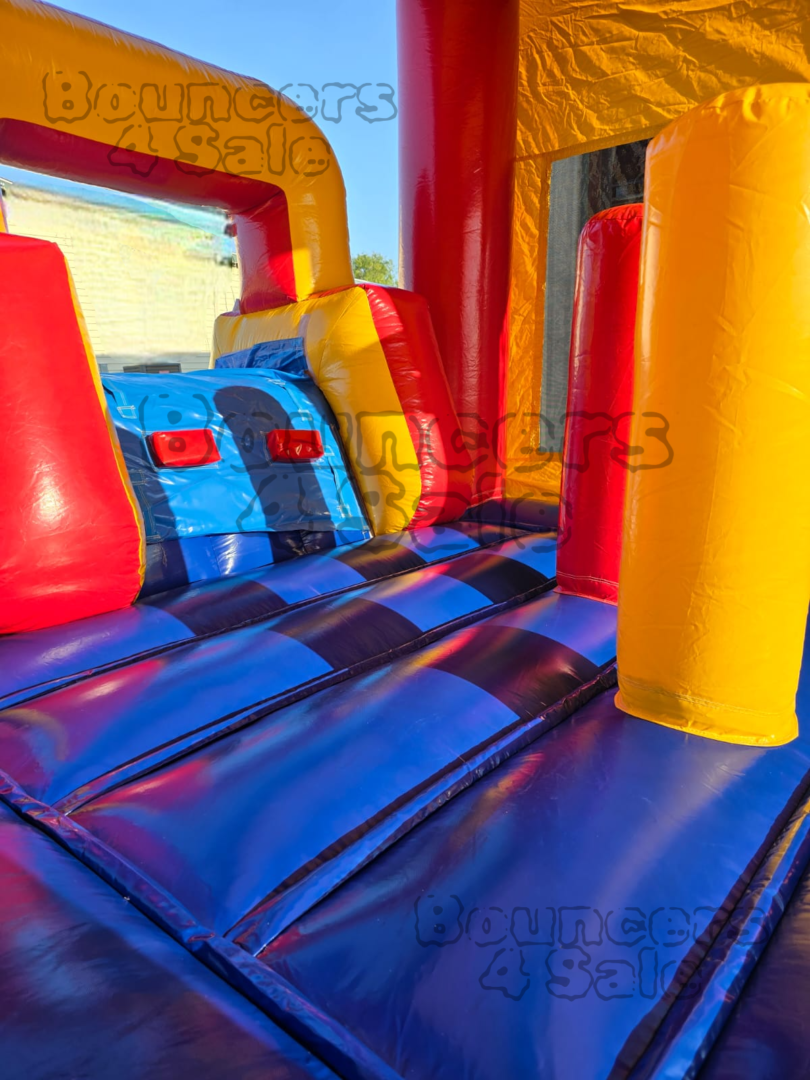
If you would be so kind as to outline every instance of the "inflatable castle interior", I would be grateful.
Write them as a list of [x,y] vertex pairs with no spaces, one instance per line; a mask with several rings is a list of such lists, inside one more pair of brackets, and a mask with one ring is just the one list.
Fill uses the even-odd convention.
[[[34,0],[0,0],[0,163],[155,199],[224,210],[236,237],[242,295],[213,325],[210,368],[184,373],[100,373],[65,255],[57,244],[0,229],[0,1058],[4,1080],[191,1078],[198,1080],[790,1080],[810,1076],[810,658],[803,662],[810,582],[810,14],[806,0],[398,0],[401,288],[353,281],[343,174],[325,135],[307,111],[271,87]],[[561,222],[574,184],[588,213],[571,221],[567,256]]]

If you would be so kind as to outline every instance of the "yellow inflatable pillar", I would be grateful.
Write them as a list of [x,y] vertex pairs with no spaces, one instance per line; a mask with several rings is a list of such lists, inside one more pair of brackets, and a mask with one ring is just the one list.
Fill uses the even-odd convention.
[[785,743],[797,735],[795,702],[810,590],[810,85],[784,83],[732,92],[697,108],[668,126],[649,147],[637,338],[633,444],[642,446],[647,429],[664,428],[674,456],[665,467],[637,468],[628,483],[619,596],[617,705],[635,716],[716,739],[761,746]]

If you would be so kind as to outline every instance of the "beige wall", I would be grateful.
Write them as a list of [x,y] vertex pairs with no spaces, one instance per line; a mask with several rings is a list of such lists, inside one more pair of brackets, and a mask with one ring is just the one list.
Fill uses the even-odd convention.
[[68,260],[97,358],[117,371],[123,364],[155,358],[181,359],[184,369],[207,365],[215,316],[232,308],[239,293],[239,273],[236,268],[217,264],[223,247],[213,232],[131,210],[88,202],[74,197],[16,184],[5,189],[9,231],[57,242]]

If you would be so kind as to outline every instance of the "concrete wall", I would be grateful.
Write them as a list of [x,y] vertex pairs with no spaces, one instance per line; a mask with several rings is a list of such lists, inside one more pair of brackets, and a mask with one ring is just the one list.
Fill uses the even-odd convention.
[[112,371],[127,365],[155,359],[181,362],[184,371],[207,366],[214,318],[231,308],[239,294],[239,271],[223,262],[221,231],[226,219],[212,218],[211,231],[169,219],[159,213],[137,212],[18,184],[6,188],[9,231],[57,242],[67,258],[98,361]]

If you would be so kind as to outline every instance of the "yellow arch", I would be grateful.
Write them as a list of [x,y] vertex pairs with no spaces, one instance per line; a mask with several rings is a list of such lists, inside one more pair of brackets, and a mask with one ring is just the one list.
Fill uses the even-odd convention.
[[34,125],[42,132],[76,136],[116,149],[121,156],[122,186],[158,197],[163,193],[126,164],[127,148],[170,162],[196,155],[204,167],[227,176],[241,176],[275,185],[286,195],[296,291],[293,300],[352,283],[344,186],[338,163],[318,126],[296,105],[267,86],[85,18],[30,0],[0,0],[0,159],[21,164],[4,151],[4,127],[8,121]]

